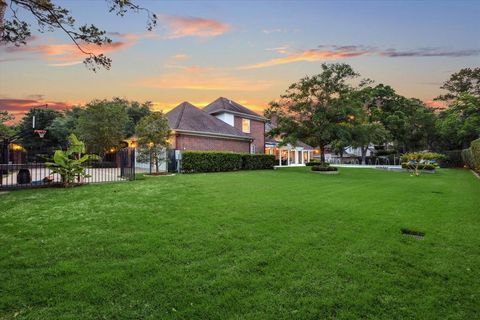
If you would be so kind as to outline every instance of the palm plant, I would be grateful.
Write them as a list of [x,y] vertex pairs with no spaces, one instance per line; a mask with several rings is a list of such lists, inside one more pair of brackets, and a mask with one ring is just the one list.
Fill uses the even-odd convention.
[[74,181],[80,182],[80,178],[86,178],[91,176],[87,174],[83,164],[87,161],[92,160],[98,160],[99,156],[92,154],[84,154],[86,149],[84,143],[77,138],[74,134],[70,134],[68,138],[69,144],[67,150],[56,150],[52,159],[53,162],[47,162],[46,165],[52,172],[60,175],[63,186],[66,187],[70,186],[76,182]]

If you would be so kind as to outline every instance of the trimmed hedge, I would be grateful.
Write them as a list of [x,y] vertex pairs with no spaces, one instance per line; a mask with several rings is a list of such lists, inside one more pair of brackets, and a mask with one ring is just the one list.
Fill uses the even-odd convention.
[[462,158],[467,165],[472,169],[480,173],[480,139],[478,139],[473,141],[472,140],[470,148],[462,150]]
[[273,155],[255,154],[243,154],[242,157],[242,169],[245,170],[271,169],[273,169],[274,166],[276,162],[275,160],[275,156]]
[[204,151],[184,151],[182,153],[181,168],[183,173],[215,172],[219,172],[245,170],[268,169],[273,169],[275,162],[275,157],[272,155],[254,154],[256,155],[226,152]]

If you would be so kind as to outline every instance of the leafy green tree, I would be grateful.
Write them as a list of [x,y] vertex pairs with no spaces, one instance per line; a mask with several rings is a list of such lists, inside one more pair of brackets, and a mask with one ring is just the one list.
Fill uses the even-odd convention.
[[352,139],[351,146],[360,148],[361,152],[362,164],[366,165],[366,156],[368,149],[368,147],[371,143],[376,144],[381,144],[387,141],[388,132],[385,128],[380,122],[375,122],[361,121],[352,126]]
[[61,145],[57,138],[47,131],[43,139],[36,134],[34,134],[32,125],[34,115],[35,117],[35,129],[39,129],[46,130],[53,122],[57,118],[62,116],[61,112],[52,109],[44,108],[31,108],[24,116],[16,129],[21,136],[20,140],[23,147],[31,154],[51,154],[55,148],[59,148]]
[[302,140],[321,149],[321,161],[325,163],[325,147],[336,140],[339,127],[346,121],[351,109],[348,102],[348,96],[353,87],[348,83],[359,76],[348,64],[322,64],[322,73],[312,76],[308,76],[291,85],[278,102],[272,102],[264,114],[268,117],[275,113],[278,118],[278,125],[269,134],[282,137],[283,143],[295,144],[297,140]]
[[437,143],[437,147],[442,149],[451,150],[468,148],[470,142],[474,140],[480,136],[480,68],[465,68],[451,75],[450,79],[443,84],[441,88],[449,92],[436,98],[438,100],[442,100],[447,102],[447,108],[440,113],[435,124],[438,135]]
[[453,100],[448,108],[440,113],[436,123],[436,128],[438,133],[439,139],[438,143],[441,148],[451,150],[468,148],[470,142],[480,137],[480,98],[469,94],[462,94]]
[[[113,41],[107,36],[107,32],[99,29],[94,24],[78,26],[74,18],[68,9],[55,4],[52,0],[0,0],[0,43],[5,44],[12,44],[18,46],[26,44],[31,37],[31,25],[25,19],[25,15],[30,15],[30,18],[37,22],[39,32],[47,32],[62,31],[86,57],[84,61],[85,65],[94,71],[99,67],[103,67],[109,69],[111,65],[111,59],[101,54],[97,54],[91,48],[91,44],[100,47]],[[127,12],[137,12],[141,11],[146,12],[148,17],[147,24],[147,28],[150,32],[157,23],[157,16],[149,10],[138,5],[131,0],[108,0],[109,6],[109,11],[123,17]]]
[[84,110],[79,114],[76,130],[77,135],[86,143],[89,151],[103,155],[109,149],[114,148],[118,148],[126,137],[125,130],[128,120],[125,105],[119,103],[115,101],[99,100],[94,100],[88,104]]
[[440,88],[448,91],[445,95],[441,95],[435,99],[439,100],[448,101],[457,99],[462,95],[470,95],[479,98],[480,96],[480,67],[475,68],[465,68],[451,75],[450,79],[445,82]]
[[69,135],[75,132],[79,118],[84,109],[80,107],[73,107],[73,108],[65,110],[62,115],[54,119],[50,125],[46,128],[52,137],[53,136],[63,148],[68,145],[68,139]]
[[148,101],[142,104],[136,101],[127,102],[126,111],[129,119],[127,123],[126,129],[126,136],[129,137],[133,136],[135,133],[135,128],[141,119],[151,113],[150,109],[152,105],[152,103]]
[[388,132],[397,149],[403,152],[429,148],[435,136],[435,111],[428,107],[421,101],[417,99],[409,99],[397,94],[394,89],[389,86],[380,84],[373,87],[367,87],[363,89],[362,96],[364,100],[364,107],[369,115],[370,122],[380,122]]
[[11,115],[6,111],[0,111],[0,139],[9,137],[10,136],[14,133],[14,131],[11,127],[6,125],[5,122],[9,121],[13,119],[13,116]]
[[135,129],[139,150],[141,155],[146,156],[150,159],[150,166],[155,166],[156,173],[158,173],[161,162],[165,160],[165,152],[169,145],[169,138],[171,134],[171,131],[168,124],[168,120],[162,112],[152,112],[140,120]]

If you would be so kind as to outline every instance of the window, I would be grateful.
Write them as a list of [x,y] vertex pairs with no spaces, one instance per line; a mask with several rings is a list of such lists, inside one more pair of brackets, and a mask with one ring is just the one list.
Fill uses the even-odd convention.
[[242,117],[242,132],[246,133],[250,133],[250,120],[248,119],[243,119]]

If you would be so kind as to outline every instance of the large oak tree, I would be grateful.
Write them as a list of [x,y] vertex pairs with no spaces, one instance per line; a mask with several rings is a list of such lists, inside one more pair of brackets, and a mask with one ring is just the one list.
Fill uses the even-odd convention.
[[267,118],[276,113],[278,120],[278,125],[269,134],[273,136],[278,136],[286,143],[294,145],[298,139],[319,148],[321,152],[321,161],[325,162],[325,147],[335,140],[343,124],[347,122],[352,111],[349,99],[352,88],[351,81],[359,76],[349,64],[321,64],[322,73],[312,76],[308,76],[291,85],[279,101],[271,103],[270,107],[266,111]]

